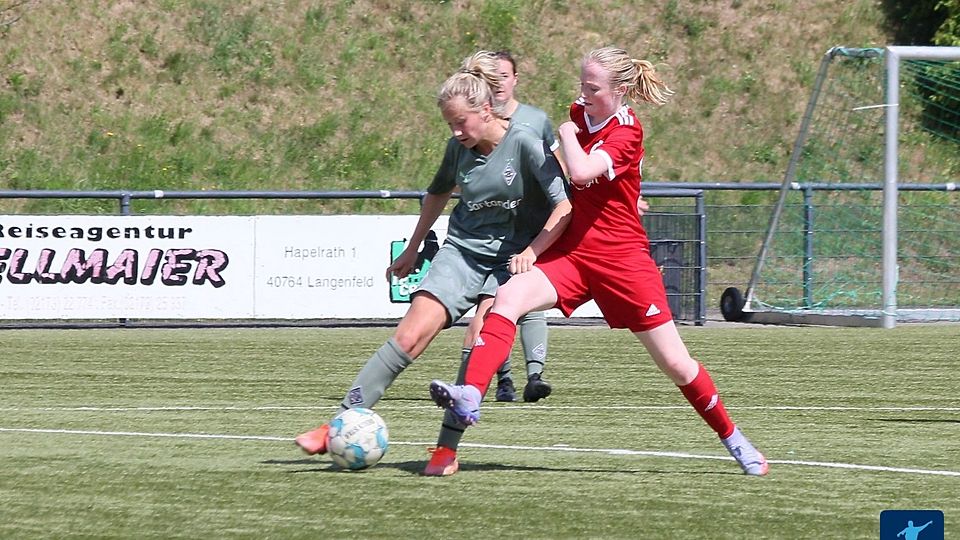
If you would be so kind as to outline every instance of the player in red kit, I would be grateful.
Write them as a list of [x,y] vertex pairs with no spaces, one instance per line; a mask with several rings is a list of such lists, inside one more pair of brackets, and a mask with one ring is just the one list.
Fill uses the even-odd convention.
[[[715,432],[746,474],[759,476],[768,473],[768,462],[731,421],[707,370],[689,354],[672,319],[660,273],[649,252],[648,240],[637,208],[644,154],[642,126],[625,99],[664,105],[672,93],[658,77],[651,62],[633,59],[622,49],[607,47],[588,52],[581,65],[581,95],[570,109],[571,120],[559,126],[559,134],[573,193],[573,214],[570,226],[550,248],[539,256],[532,270],[516,274],[500,288],[471,354],[462,386],[433,381],[430,386],[431,397],[438,405],[451,411],[466,426],[478,421],[480,404],[494,373],[508,355],[516,333],[516,320],[529,311],[558,307],[566,316],[593,298],[611,328],[627,328],[636,335],[660,370],[674,382],[691,405]],[[457,471],[456,450],[436,450],[427,471]]]

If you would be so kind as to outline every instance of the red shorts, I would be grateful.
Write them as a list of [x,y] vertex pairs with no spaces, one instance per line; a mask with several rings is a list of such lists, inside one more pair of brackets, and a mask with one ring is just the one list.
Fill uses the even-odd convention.
[[631,253],[591,257],[576,253],[565,253],[555,250],[549,250],[540,256],[535,265],[547,276],[559,296],[556,306],[567,318],[578,307],[593,298],[610,328],[626,328],[634,332],[651,330],[672,320],[661,273],[647,250],[637,248]]

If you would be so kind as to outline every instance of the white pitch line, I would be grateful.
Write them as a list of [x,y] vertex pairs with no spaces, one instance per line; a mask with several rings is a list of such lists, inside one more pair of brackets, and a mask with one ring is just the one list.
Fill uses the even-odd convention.
[[[143,437],[191,439],[250,440],[276,442],[293,442],[291,437],[189,433],[165,433],[77,430],[25,428],[0,428],[0,433],[5,432],[107,436]],[[666,457],[683,459],[734,461],[732,457],[726,456],[702,455],[678,452],[648,451],[624,449],[599,449],[564,446],[531,446],[464,443],[462,447],[505,450],[576,453],[593,453],[630,456]],[[934,470],[841,463],[792,460],[776,460],[770,459],[768,463],[775,464],[832,468],[954,477],[960,477],[960,471]],[[401,446],[431,446],[426,442],[409,442],[391,441],[390,444]]]
[[160,412],[169,411],[173,412],[180,411],[270,411],[275,410],[279,411],[298,410],[324,410],[336,408],[338,404],[328,406],[251,406],[244,407],[232,406],[164,406],[100,407],[90,406],[68,407],[24,407],[0,408],[0,412],[56,411],[61,412]]
[[[190,411],[270,411],[327,410],[339,408],[339,404],[312,406],[252,406],[248,407],[230,406],[175,406],[133,407],[98,407],[90,406],[68,407],[14,407],[0,408],[0,412],[58,411],[63,412],[139,412]],[[790,411],[882,412],[960,412],[960,407],[900,407],[808,406],[725,406],[729,410]],[[640,406],[615,405],[563,406],[545,405],[497,404],[495,411],[535,409],[539,411],[550,410],[647,410],[655,411],[666,410],[690,410],[690,405],[662,405]],[[388,410],[411,410],[436,409],[436,405],[400,405],[380,404],[377,409]]]
[[[552,447],[530,447],[509,445],[461,444],[461,446],[468,447],[499,449],[550,451],[593,453],[605,453],[615,455],[632,455],[662,457],[672,457],[686,459],[696,459],[733,461],[732,457],[726,456],[698,455],[678,452],[646,451],[622,449],[590,449],[560,446]],[[795,460],[779,460],[769,459],[768,462],[772,464],[780,464],[876,471],[960,477],[960,471],[930,470],[842,463],[822,462],[811,462]]]
[[82,435],[141,437],[196,439],[252,440],[269,441],[294,441],[291,437],[256,436],[190,433],[165,433],[143,432],[103,431],[80,430],[27,428],[0,428],[0,432],[42,433],[47,434],[59,434]]

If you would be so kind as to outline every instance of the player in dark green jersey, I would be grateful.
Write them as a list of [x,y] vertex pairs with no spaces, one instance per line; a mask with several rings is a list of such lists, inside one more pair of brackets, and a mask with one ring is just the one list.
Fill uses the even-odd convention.
[[[453,135],[447,144],[442,163],[426,192],[419,219],[406,248],[387,269],[387,276],[405,277],[417,262],[417,250],[457,189],[461,197],[450,215],[446,240],[438,251],[424,280],[413,294],[410,307],[390,339],[371,356],[355,378],[341,404],[341,408],[373,407],[400,373],[422,353],[440,331],[446,329],[513,275],[531,270],[538,255],[549,247],[568,225],[571,211],[562,168],[539,134],[528,125],[510,123],[504,116],[503,104],[494,97],[502,82],[495,54],[483,50],[465,61],[464,66],[444,83],[437,97],[441,112]],[[325,453],[329,424],[297,436],[296,444],[309,454]],[[477,336],[468,334],[463,342],[472,344]]]

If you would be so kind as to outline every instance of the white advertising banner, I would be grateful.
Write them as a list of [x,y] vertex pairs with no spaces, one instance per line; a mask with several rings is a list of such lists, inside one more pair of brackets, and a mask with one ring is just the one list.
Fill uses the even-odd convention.
[[[258,216],[256,236],[256,257],[254,299],[257,318],[398,318],[404,315],[410,304],[389,302],[389,285],[385,272],[391,261],[391,242],[405,240],[415,227],[418,216]],[[433,228],[441,242],[446,234],[447,217],[442,215]]]
[[7,216],[0,216],[0,317],[7,319],[160,318],[198,317],[203,318],[252,317],[252,275],[254,218],[246,217],[106,216]]
[[[56,216],[0,215],[0,319],[211,319],[353,319],[402,317],[410,304],[391,302],[391,284],[394,294],[407,294],[416,284],[386,279],[385,270],[416,224],[416,216]],[[445,238],[447,217],[442,215],[433,228],[441,244]],[[600,316],[592,301],[573,314],[582,317]],[[548,315],[560,316],[554,309]]]

